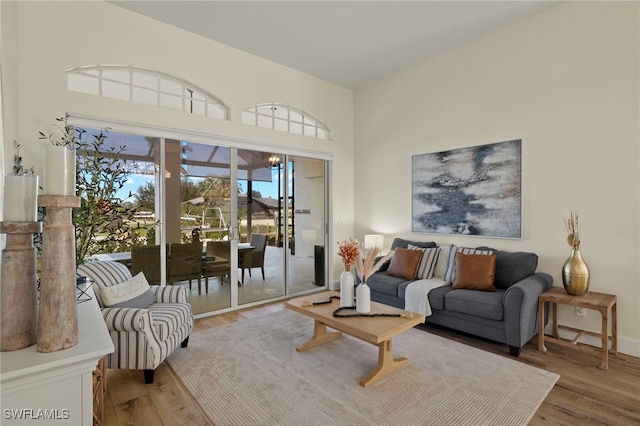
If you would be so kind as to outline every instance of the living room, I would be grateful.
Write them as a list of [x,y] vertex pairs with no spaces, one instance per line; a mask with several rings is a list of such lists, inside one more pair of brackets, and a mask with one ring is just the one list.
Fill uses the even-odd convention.
[[[462,246],[490,245],[502,250],[534,252],[539,256],[538,270],[553,275],[554,286],[562,286],[561,268],[569,253],[563,219],[568,210],[578,210],[582,221],[582,252],[591,270],[591,290],[618,296],[618,352],[640,357],[640,257],[639,92],[639,11],[637,2],[564,2],[532,17],[482,37],[364,87],[348,89],[104,2],[2,2],[0,9],[4,146],[0,154],[4,173],[10,169],[14,139],[23,145],[24,164],[42,170],[42,142],[37,139],[38,132],[66,111],[80,119],[92,118],[115,123],[135,123],[149,127],[184,129],[267,147],[275,147],[331,156],[329,248],[350,237],[362,239],[365,234],[383,234],[387,248],[395,236]],[[500,239],[416,234],[411,232],[411,156],[515,139],[523,139],[523,239]],[[65,70],[94,64],[128,64],[169,73],[199,84],[231,106],[231,120],[217,120],[67,91]],[[239,115],[245,107],[263,102],[281,102],[306,108],[331,126],[332,140],[324,141],[243,125]],[[572,307],[559,306],[559,323],[593,331],[600,328],[600,317],[594,312],[579,318]],[[336,287],[341,268],[340,260],[334,252],[329,260],[331,283]]]

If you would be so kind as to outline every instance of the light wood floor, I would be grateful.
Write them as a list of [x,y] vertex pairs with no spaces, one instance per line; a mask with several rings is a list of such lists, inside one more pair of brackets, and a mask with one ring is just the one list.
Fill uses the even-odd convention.
[[[600,357],[599,350],[588,348],[584,350],[570,348],[547,342],[548,353],[544,354],[537,350],[537,339],[533,338],[522,350],[519,361],[559,374],[560,378],[532,420],[530,425],[640,425],[640,359],[623,354],[611,355],[609,359],[609,371],[598,369]],[[108,370],[108,391],[105,397],[105,410],[104,425],[109,426],[134,425],[214,425],[215,420],[206,417],[167,365],[163,364],[156,370],[155,383],[145,386],[141,372],[126,370]],[[196,320],[195,331],[243,320],[255,320],[261,316],[284,308],[284,304],[280,302],[251,309]],[[507,346],[427,325],[426,329],[430,332],[503,356],[509,357]]]

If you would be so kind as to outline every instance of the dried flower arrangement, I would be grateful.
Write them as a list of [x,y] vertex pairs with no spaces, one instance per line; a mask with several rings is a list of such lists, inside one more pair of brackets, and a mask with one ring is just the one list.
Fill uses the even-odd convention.
[[356,268],[356,272],[361,281],[362,282],[366,282],[369,277],[380,269],[381,266],[389,259],[393,256],[393,251],[391,251],[381,258],[376,262],[380,249],[376,248],[373,248],[368,250],[364,256],[361,251],[358,251],[358,257],[355,264]]
[[568,232],[567,241],[569,245],[575,248],[579,248],[580,242],[580,228],[578,212],[574,212],[570,210],[567,214],[565,221],[565,226]]
[[356,262],[360,253],[359,248],[358,241],[351,238],[338,243],[338,254],[341,258],[345,267],[345,270],[348,270],[350,266]]

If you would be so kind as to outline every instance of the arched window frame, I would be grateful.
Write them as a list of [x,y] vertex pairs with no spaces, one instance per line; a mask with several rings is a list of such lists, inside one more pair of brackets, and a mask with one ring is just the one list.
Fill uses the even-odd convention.
[[197,86],[174,76],[160,72],[132,66],[114,65],[89,65],[66,70],[68,90],[127,101],[141,104],[178,110],[192,114],[221,119],[229,120],[229,108],[221,99]]
[[330,130],[327,125],[311,114],[299,108],[290,105],[278,103],[261,103],[242,110],[242,122],[246,124],[301,135],[308,136],[320,139],[330,140],[331,134]]

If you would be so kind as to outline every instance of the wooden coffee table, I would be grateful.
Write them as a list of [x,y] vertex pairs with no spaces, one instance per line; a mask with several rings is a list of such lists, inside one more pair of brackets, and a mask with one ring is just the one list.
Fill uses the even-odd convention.
[[[397,314],[404,315],[404,317],[360,317],[342,318],[333,316],[333,311],[340,307],[340,301],[335,299],[329,304],[305,306],[310,303],[329,300],[330,296],[339,296],[339,292],[333,291],[326,291],[289,300],[284,304],[287,308],[306,316],[315,319],[313,337],[306,343],[296,348],[299,353],[324,343],[334,340],[342,336],[342,332],[375,345],[379,347],[378,365],[360,381],[360,386],[367,387],[376,381],[408,363],[406,358],[394,359],[392,351],[392,337],[425,321],[424,316],[382,304],[371,302],[371,314]],[[341,311],[347,314],[356,313],[355,310]],[[333,332],[327,331],[327,326],[338,331]]]

